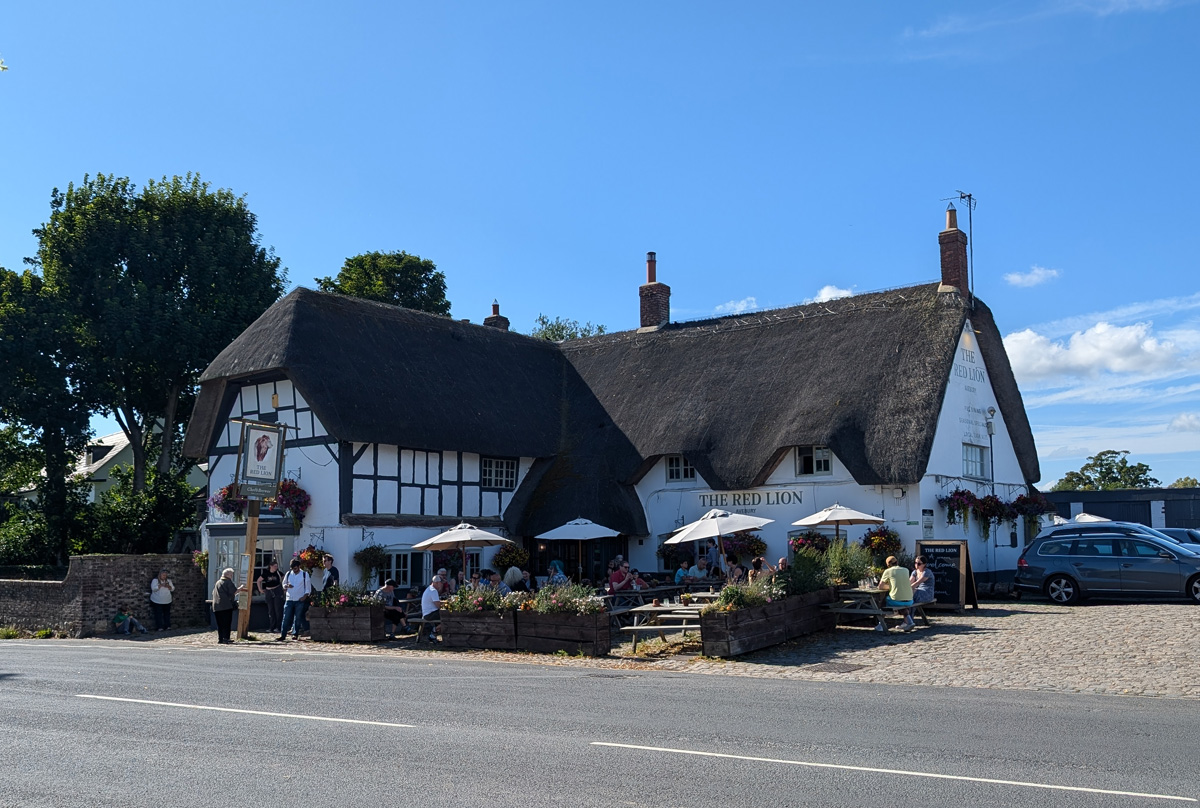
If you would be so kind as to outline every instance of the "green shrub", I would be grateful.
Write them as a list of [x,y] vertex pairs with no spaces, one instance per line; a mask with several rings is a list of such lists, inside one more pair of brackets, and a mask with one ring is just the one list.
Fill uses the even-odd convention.
[[54,638],[56,635],[54,631],[50,629],[40,629],[34,633],[34,637],[38,639],[47,639]]
[[19,630],[13,627],[0,627],[0,639],[15,639],[20,638],[21,634]]
[[566,584],[559,586],[547,586],[538,591],[532,602],[531,609],[539,614],[589,614],[598,613],[604,610],[604,600],[596,595],[593,588],[575,584]]
[[867,574],[873,565],[872,553],[860,544],[843,541],[836,541],[831,544],[822,557],[822,562],[830,583],[855,587]]
[[824,563],[824,553],[812,546],[802,549],[794,555],[787,571],[776,574],[775,578],[781,581],[788,595],[801,595],[829,587],[829,575]]

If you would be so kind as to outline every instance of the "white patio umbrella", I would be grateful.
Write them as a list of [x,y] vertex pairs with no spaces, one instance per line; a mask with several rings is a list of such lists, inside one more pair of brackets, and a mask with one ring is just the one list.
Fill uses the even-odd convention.
[[620,536],[620,531],[609,528],[582,517],[571,521],[559,527],[536,536],[537,540],[576,540],[579,544],[579,576],[582,580],[583,567],[582,562],[582,542],[593,539]]
[[1106,522],[1111,520],[1105,517],[1095,515],[1084,512],[1082,512],[1073,518],[1073,521],[1078,523],[1099,522]]
[[886,523],[884,519],[835,504],[792,523],[793,525],[811,527],[831,524],[835,526],[835,539],[840,539],[840,525],[869,524],[881,524]]
[[464,522],[444,532],[413,545],[412,550],[461,550],[463,558],[463,570],[467,571],[466,549],[488,547],[515,543],[508,539]]
[[690,541],[712,538],[716,538],[722,559],[724,559],[723,536],[743,531],[758,529],[775,520],[735,513],[713,508],[699,519],[678,529],[672,537],[666,540],[665,544],[679,544]]

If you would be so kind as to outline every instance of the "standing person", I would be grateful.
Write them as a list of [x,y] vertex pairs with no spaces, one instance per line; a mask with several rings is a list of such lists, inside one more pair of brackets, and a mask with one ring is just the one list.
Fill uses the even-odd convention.
[[707,547],[705,556],[710,573],[715,575],[720,569],[720,550],[715,539],[709,538],[707,541]]
[[306,571],[302,571],[299,559],[294,558],[291,563],[291,568],[283,580],[285,599],[280,634],[276,641],[285,641],[289,630],[292,631],[293,639],[297,639],[304,624],[304,615],[311,592],[311,578]]
[[325,554],[322,559],[323,569],[322,581],[320,587],[315,587],[317,591],[323,591],[331,587],[335,587],[339,586],[340,578],[340,574],[334,563],[333,555]]
[[[904,621],[901,627],[903,631],[911,631],[915,626],[911,613],[906,607],[913,606],[913,591],[910,582],[910,571],[898,565],[898,559],[894,556],[889,556],[885,561],[887,568],[881,576],[879,587],[887,592],[885,604],[892,608],[896,608],[904,617]],[[885,626],[879,625],[875,630],[886,631]]]
[[212,608],[217,626],[219,644],[232,644],[231,633],[232,620],[234,612],[237,608],[237,593],[245,591],[247,587],[234,585],[234,570],[226,567],[223,571],[212,592]]
[[437,634],[440,629],[440,622],[441,615],[440,610],[442,589],[444,585],[439,576],[435,575],[429,587],[423,592],[421,604],[422,617],[429,629],[429,639],[436,642]]
[[282,621],[284,602],[284,595],[282,574],[278,568],[278,560],[272,557],[267,568],[258,576],[257,583],[259,592],[265,597],[269,618],[269,632],[274,633],[279,632]]
[[170,614],[173,597],[174,586],[169,577],[167,569],[161,569],[158,574],[150,583],[151,594],[150,603],[156,625],[156,631],[170,630]]

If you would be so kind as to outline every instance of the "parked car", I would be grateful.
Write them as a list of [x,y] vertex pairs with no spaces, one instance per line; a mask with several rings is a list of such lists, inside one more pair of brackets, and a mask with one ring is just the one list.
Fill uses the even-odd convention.
[[1059,525],[1043,530],[1027,547],[1018,560],[1014,585],[1020,591],[1041,592],[1057,603],[1068,605],[1093,595],[1172,597],[1185,597],[1200,605],[1200,547],[1184,544],[1140,524],[1116,522]]
[[1193,544],[1200,545],[1200,530],[1192,528],[1160,528],[1156,530],[1184,544]]

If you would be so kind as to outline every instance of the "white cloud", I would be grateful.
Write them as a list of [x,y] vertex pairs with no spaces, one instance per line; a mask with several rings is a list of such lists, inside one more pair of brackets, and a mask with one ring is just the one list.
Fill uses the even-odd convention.
[[1182,432],[1200,432],[1200,414],[1190,413],[1186,413],[1178,415],[1171,420],[1167,428],[1169,431]]
[[805,298],[804,303],[819,303],[847,297],[853,296],[853,291],[849,289],[844,289],[831,285],[826,285],[819,290],[815,297],[806,299]]
[[1060,270],[1045,268],[1034,264],[1028,273],[1009,273],[1004,275],[1004,280],[1011,285],[1022,287],[1031,287],[1036,286],[1058,277],[1060,274]]
[[718,305],[714,308],[714,313],[719,314],[738,314],[758,308],[756,297],[750,296],[738,301],[730,301],[726,303]]
[[1009,335],[1003,340],[1014,372],[1020,382],[1034,382],[1062,377],[1093,377],[1103,373],[1126,374],[1133,376],[1146,376],[1170,367],[1178,360],[1175,344],[1152,336],[1150,323],[1139,323],[1128,326],[1116,326],[1102,321],[1084,331],[1075,332],[1067,341],[1055,341],[1029,328]]
[[1116,323],[1148,320],[1158,317],[1172,315],[1200,308],[1200,292],[1189,296],[1158,299],[1149,301],[1135,302],[1106,311],[1072,316],[1053,321],[1032,325],[1029,329],[1051,336],[1065,335],[1084,330],[1099,322]]

